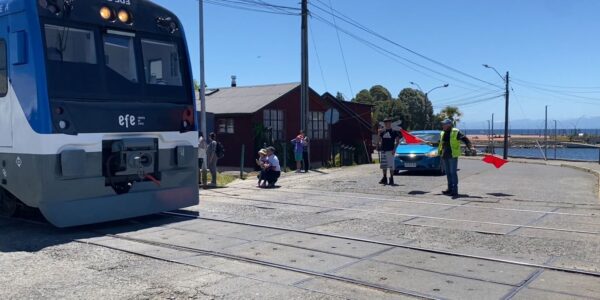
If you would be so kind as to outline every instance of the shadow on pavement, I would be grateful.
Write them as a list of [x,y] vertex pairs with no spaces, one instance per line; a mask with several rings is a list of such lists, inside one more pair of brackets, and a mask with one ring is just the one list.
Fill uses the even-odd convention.
[[85,239],[104,236],[108,234],[122,234],[185,221],[187,219],[174,216],[158,215],[154,215],[105,223],[68,228],[57,228],[49,223],[38,212],[38,215],[22,215],[18,218],[14,219],[0,218],[0,253],[23,252],[37,252],[49,247],[70,243],[76,240]]
[[423,195],[431,193],[429,192],[422,191],[414,190],[416,191],[411,191],[407,193],[410,195]]
[[447,176],[444,174],[439,173],[441,172],[436,171],[402,171],[396,175],[401,176],[408,176],[427,177],[436,177]]
[[479,196],[473,196],[466,194],[459,194],[457,198],[460,199],[484,199],[483,197]]
[[488,193],[486,194],[494,197],[514,197],[515,195],[508,194],[504,193]]

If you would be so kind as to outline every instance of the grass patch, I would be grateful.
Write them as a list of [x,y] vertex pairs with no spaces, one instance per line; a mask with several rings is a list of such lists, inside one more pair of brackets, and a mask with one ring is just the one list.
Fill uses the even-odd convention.
[[[237,178],[233,176],[225,174],[219,173],[217,173],[217,186],[221,187],[225,187],[226,186],[230,183],[236,180]],[[208,183],[212,182],[212,177],[210,173],[208,173],[207,176],[207,181]]]

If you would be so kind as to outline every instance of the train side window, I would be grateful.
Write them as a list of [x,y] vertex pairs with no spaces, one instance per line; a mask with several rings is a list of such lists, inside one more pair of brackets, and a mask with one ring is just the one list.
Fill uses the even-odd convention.
[[5,40],[0,40],[0,97],[4,97],[7,95],[8,91],[8,71],[7,64],[7,49]]

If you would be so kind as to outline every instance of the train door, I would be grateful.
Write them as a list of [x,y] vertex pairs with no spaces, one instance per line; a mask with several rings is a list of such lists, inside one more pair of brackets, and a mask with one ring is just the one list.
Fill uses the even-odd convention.
[[[8,60],[8,43],[7,30],[1,30],[0,37],[0,147],[11,147],[13,142],[12,123],[12,100],[9,91],[9,79],[8,77],[9,73],[8,69],[9,65]],[[7,17],[0,18],[0,28],[6,28]]]

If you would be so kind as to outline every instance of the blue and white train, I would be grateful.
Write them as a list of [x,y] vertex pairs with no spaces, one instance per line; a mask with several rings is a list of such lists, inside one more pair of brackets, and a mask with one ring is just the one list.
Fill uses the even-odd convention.
[[147,0],[0,0],[0,214],[12,215],[20,204],[40,209],[48,221],[59,227],[83,225],[150,214],[198,204],[197,169],[197,122],[190,64],[185,37],[181,24],[173,13]]

